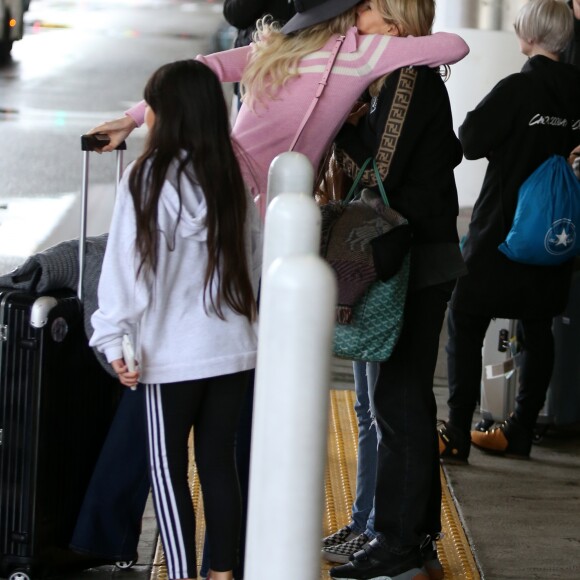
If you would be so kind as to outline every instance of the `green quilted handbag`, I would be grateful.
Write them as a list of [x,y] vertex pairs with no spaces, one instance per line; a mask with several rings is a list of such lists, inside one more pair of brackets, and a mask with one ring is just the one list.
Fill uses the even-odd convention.
[[403,314],[407,291],[410,259],[408,253],[399,271],[392,278],[385,282],[379,281],[373,283],[364,295],[356,304],[353,310],[353,316],[350,324],[335,324],[333,352],[335,356],[345,359],[382,362],[389,358],[398,340],[403,322]]
[[[336,272],[338,283],[337,323],[335,329],[333,350],[336,357],[373,362],[380,362],[389,359],[400,335],[408,286],[411,238],[411,229],[406,219],[390,207],[375,158],[368,158],[360,169],[344,202],[331,202],[321,207],[322,221],[321,252]],[[385,150],[388,154],[380,162],[387,174],[400,136],[416,81],[416,68],[402,69],[385,128]],[[372,161],[373,175],[366,177],[368,183],[376,182],[381,196],[369,189],[363,189],[358,200],[354,197],[366,167]]]
[[[341,202],[331,202],[321,207],[322,219],[322,235],[321,252],[337,274],[339,293],[333,351],[335,356],[352,360],[375,361],[384,361],[388,359],[398,339],[402,327],[409,272],[410,229],[406,219],[390,207],[374,159],[369,158],[361,168],[346,199]],[[358,195],[358,184],[364,171],[372,159],[380,196],[366,188]],[[373,257],[372,243],[381,242],[381,252],[395,254],[386,273]]]

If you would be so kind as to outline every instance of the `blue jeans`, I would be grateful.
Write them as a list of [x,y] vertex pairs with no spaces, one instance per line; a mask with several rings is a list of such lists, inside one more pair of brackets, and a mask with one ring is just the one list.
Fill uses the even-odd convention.
[[353,367],[356,400],[354,408],[357,416],[358,430],[358,452],[356,494],[352,509],[351,522],[349,526],[354,533],[359,534],[363,532],[371,538],[375,538],[374,523],[374,498],[376,479],[377,457],[377,434],[372,403],[374,389],[380,366],[379,363],[355,361]]

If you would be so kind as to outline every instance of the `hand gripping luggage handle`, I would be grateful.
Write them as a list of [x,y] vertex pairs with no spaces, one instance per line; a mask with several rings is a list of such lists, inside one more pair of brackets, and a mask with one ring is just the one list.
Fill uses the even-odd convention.
[[[88,184],[89,182],[89,152],[99,149],[109,143],[109,137],[103,134],[86,134],[81,136],[81,149],[83,152],[83,171],[82,176],[81,199],[80,231],[79,242],[79,274],[77,295],[82,304],[83,298],[83,283],[85,267],[87,216]],[[123,151],[127,148],[124,140],[116,149],[117,153],[116,174],[116,187],[119,182],[122,174],[123,166]]]

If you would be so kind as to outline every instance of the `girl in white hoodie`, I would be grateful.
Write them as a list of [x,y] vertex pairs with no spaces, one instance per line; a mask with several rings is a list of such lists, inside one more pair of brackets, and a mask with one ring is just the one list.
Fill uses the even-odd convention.
[[[256,295],[261,263],[260,219],[245,188],[230,136],[227,109],[219,79],[201,62],[190,60],[167,64],[156,71],[145,86],[146,122],[150,131],[145,151],[126,172],[120,184],[99,286],[99,308],[91,318],[95,330],[90,343],[106,355],[123,384],[146,390],[150,472],[157,515],[170,579],[196,579],[195,519],[188,483],[188,438],[193,426],[196,464],[203,492],[207,531],[212,547],[212,580],[230,580],[236,560],[240,522],[240,496],[234,460],[234,436],[250,370],[255,367],[257,342]],[[139,370],[130,373],[122,355],[122,335],[129,334],[135,343]]]

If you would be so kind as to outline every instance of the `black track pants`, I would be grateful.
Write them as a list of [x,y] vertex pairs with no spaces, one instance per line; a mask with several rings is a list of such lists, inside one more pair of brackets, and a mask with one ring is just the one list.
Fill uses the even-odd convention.
[[150,470],[155,508],[166,559],[169,579],[196,578],[195,518],[188,479],[188,445],[190,430],[194,428],[194,454],[203,494],[207,533],[212,546],[212,569],[219,571],[232,570],[236,564],[240,526],[241,499],[235,464],[234,445],[235,433],[248,381],[249,371],[205,379],[160,385],[146,385],[147,422]]

